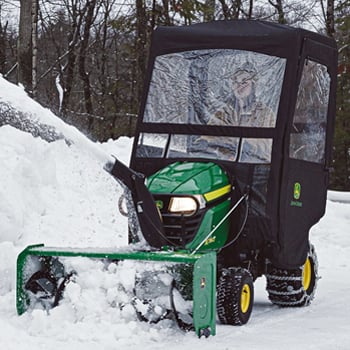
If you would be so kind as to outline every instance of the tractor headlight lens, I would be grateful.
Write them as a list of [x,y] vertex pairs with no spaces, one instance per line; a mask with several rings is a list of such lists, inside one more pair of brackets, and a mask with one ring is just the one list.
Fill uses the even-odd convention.
[[191,215],[195,213],[198,209],[199,205],[198,201],[193,197],[172,197],[169,204],[169,212],[187,215]]

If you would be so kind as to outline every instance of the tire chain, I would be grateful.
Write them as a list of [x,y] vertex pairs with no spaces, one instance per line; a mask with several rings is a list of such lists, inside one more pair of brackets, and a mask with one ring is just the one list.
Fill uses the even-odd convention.
[[302,269],[288,270],[280,269],[273,267],[266,276],[267,280],[267,289],[271,302],[277,305],[282,306],[298,306],[305,305],[307,301],[307,296],[306,292],[303,287],[302,282]]
[[311,244],[309,256],[313,263],[313,267],[315,274],[315,280],[311,292],[307,293],[303,286],[303,267],[291,270],[281,269],[271,266],[270,266],[266,275],[267,283],[267,291],[271,302],[277,305],[286,307],[301,306],[309,305],[314,297],[318,278],[317,274],[318,266],[317,256],[313,247]]

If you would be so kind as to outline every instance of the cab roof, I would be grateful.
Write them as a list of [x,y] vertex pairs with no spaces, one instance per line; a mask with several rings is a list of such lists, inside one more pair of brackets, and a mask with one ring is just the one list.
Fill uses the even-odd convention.
[[257,20],[236,20],[232,21],[224,20],[197,24],[189,26],[169,27],[159,27],[154,31],[151,50],[151,56],[156,56],[172,52],[185,51],[195,49],[203,49],[230,48],[256,51],[281,57],[287,57],[293,55],[299,55],[302,42],[306,37],[330,47],[335,48],[335,44],[333,40],[323,35],[299,28],[295,28],[270,22]]

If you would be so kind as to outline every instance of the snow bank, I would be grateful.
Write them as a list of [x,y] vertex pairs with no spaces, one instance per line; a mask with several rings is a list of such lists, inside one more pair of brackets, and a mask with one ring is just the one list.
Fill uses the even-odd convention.
[[24,245],[45,240],[46,244],[75,246],[83,244],[87,246],[115,245],[124,234],[121,222],[126,224],[124,217],[118,217],[116,205],[121,189],[113,178],[103,169],[103,165],[85,150],[81,150],[74,144],[68,147],[63,140],[51,143],[46,142],[11,127],[5,126],[0,129],[0,146],[2,150],[0,157],[0,165],[3,170],[0,174],[0,180],[3,185],[0,189],[0,195],[2,199],[0,206],[0,220],[2,224],[2,231],[0,235],[0,241],[10,241],[17,245]]
[[28,97],[27,93],[22,88],[10,83],[0,76],[0,103],[10,107],[10,111],[14,110],[21,113],[22,117],[30,119],[30,120],[33,125],[42,124],[54,127],[59,132],[63,134],[65,138],[74,143],[79,148],[91,153],[94,157],[102,163],[112,159],[109,154],[107,154],[100,149],[97,145],[84,136],[79,130],[72,126],[65,123],[59,118],[53,114],[50,110],[43,108],[40,104]]
[[328,191],[327,195],[327,199],[334,202],[345,203],[350,203],[350,192],[338,191]]

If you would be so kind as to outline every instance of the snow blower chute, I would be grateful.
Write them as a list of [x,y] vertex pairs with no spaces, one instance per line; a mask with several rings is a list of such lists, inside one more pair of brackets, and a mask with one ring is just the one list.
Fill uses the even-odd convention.
[[316,252],[309,240],[309,230],[324,215],[331,154],[335,109],[337,51],[333,39],[301,29],[260,21],[237,20],[212,22],[180,27],[160,27],[155,30],[151,47],[145,93],[141,105],[129,169],[118,161],[105,167],[125,188],[125,202],[129,219],[129,246],[123,250],[109,251],[48,248],[42,245],[30,246],[18,256],[17,307],[20,314],[38,305],[47,309],[58,305],[65,293],[65,286],[79,276],[78,257],[100,261],[107,271],[114,271],[118,283],[118,269],[128,269],[133,276],[133,283],[130,289],[119,286],[125,297],[113,303],[122,309],[127,302],[132,305],[140,319],[152,323],[171,317],[182,329],[194,329],[198,335],[215,334],[216,315],[222,324],[242,325],[248,322],[253,308],[255,278],[266,275],[268,296],[272,303],[282,306],[308,306],[314,296],[318,277]]

